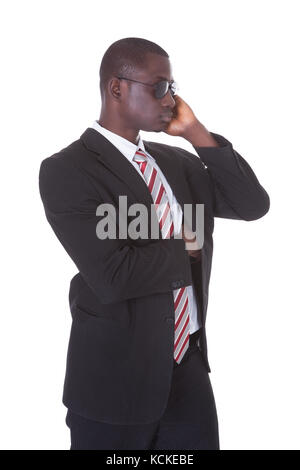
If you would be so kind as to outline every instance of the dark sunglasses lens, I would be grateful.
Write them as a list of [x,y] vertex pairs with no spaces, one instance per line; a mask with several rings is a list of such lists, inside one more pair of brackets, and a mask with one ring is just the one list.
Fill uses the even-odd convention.
[[[156,86],[156,96],[157,98],[161,98],[167,94],[169,87],[169,82],[165,81],[160,81]],[[176,92],[176,84],[177,83],[173,82],[170,87],[171,94],[174,95]]]
[[167,93],[168,89],[168,82],[166,81],[162,81],[158,83],[157,83],[155,92],[156,98],[161,98]]
[[168,91],[169,84],[168,82],[164,80],[163,82],[159,82],[156,86],[156,98],[161,98],[166,95]]

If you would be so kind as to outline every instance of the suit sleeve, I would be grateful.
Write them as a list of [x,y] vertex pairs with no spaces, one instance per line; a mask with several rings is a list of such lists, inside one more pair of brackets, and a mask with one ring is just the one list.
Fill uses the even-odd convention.
[[215,139],[219,143],[220,147],[194,147],[201,160],[202,164],[209,176],[213,190],[214,209],[214,217],[233,219],[238,219],[248,221],[259,219],[269,211],[270,205],[270,201],[269,196],[260,183],[251,167],[241,155],[235,150],[230,142],[222,136],[211,132],[211,134]]
[[96,215],[96,210],[100,203],[113,201],[101,201],[98,191],[93,186],[88,176],[73,164],[66,161],[58,154],[47,158],[41,162],[39,173],[39,189],[45,212],[46,217],[55,234],[75,264],[86,282],[99,298],[101,303],[106,304],[158,293],[164,293],[186,285],[190,285],[192,281],[191,270],[188,253],[183,239],[158,239],[141,246],[135,246],[130,239],[99,239],[96,233],[96,226],[102,217]]

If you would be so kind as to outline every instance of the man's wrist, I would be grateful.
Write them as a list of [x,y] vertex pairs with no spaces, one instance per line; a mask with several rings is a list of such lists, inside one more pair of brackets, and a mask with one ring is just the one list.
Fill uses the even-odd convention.
[[200,121],[197,121],[188,128],[187,128],[182,137],[189,141],[194,147],[219,147],[218,143]]

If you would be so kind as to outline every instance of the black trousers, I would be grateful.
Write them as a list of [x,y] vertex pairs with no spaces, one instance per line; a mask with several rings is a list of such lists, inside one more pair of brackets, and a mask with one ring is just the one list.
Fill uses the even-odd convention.
[[190,336],[190,346],[180,364],[174,362],[171,388],[166,410],[160,420],[149,424],[125,425],[119,425],[104,423],[87,419],[72,412],[68,409],[66,417],[66,424],[70,428],[71,442],[70,450],[171,450],[219,450],[218,417],[211,382],[203,360],[201,351],[196,343],[199,336],[199,330]]

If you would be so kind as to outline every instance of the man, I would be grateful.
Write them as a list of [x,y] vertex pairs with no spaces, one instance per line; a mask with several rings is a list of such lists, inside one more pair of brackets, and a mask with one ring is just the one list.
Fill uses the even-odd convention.
[[[214,216],[251,221],[264,216],[269,210],[269,197],[247,162],[234,149],[227,139],[206,129],[183,99],[177,95],[168,54],[153,42],[139,38],[125,38],[113,43],[103,56],[100,69],[100,84],[102,107],[99,120],[93,122],[75,142],[42,161],[39,176],[40,192],[46,216],[56,235],[79,270],[71,281],[69,296],[72,324],[68,349],[63,401],[68,410],[66,421],[71,431],[71,449],[219,449],[218,418],[209,375],[205,326],[213,246]],[[148,211],[141,224],[146,229],[147,237],[112,236],[103,237],[104,208],[113,207],[117,216],[115,228],[119,229],[124,220],[133,222],[131,209],[136,202],[144,205]],[[140,130],[165,133],[184,138],[192,144],[197,155],[178,147],[142,140],[139,134]],[[195,236],[195,222],[184,224],[184,204],[192,206],[194,217],[198,203],[204,206],[203,228],[205,241],[201,244]],[[159,221],[159,237],[151,237],[149,223]],[[121,206],[119,196],[126,197],[128,213]],[[158,212],[162,200],[166,212]],[[191,77],[191,84],[197,93],[197,85]],[[112,220],[111,214],[106,221],[108,226]]]

